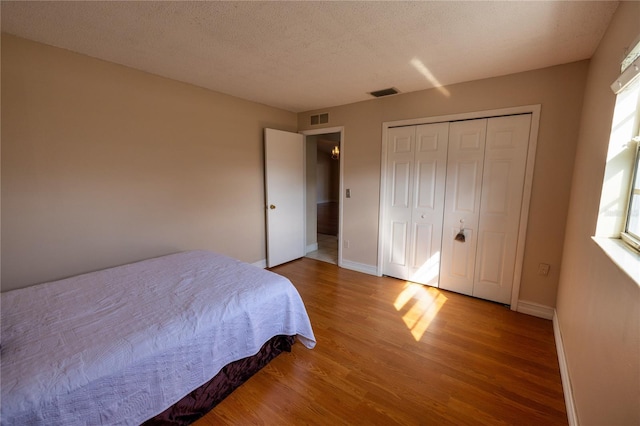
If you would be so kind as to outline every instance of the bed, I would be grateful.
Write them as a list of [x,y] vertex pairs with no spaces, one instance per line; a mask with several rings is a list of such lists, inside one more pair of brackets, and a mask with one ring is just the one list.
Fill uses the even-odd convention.
[[[302,300],[289,280],[272,272],[209,251],[190,251],[157,258],[66,279],[1,293],[1,424],[59,425],[169,423],[186,424],[198,417],[184,405],[204,395],[209,401],[197,404],[196,412],[225,396],[237,384],[278,353],[289,348],[294,338],[309,349],[315,346],[315,338]],[[221,377],[225,383],[222,395],[214,396]]]

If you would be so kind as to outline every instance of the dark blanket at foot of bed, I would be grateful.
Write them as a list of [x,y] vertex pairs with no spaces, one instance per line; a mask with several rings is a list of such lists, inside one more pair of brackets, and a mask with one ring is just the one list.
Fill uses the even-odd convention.
[[194,390],[168,409],[143,423],[144,426],[169,425],[189,425],[207,413],[238,387],[283,351],[291,352],[291,347],[295,340],[295,336],[282,336],[276,336],[265,343],[257,354],[228,364],[211,380],[200,387]]

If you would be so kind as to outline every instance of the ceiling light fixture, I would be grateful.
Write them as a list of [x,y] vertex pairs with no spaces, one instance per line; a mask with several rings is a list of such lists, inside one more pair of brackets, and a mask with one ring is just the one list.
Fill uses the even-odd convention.
[[338,146],[337,145],[333,147],[331,151],[331,158],[335,160],[339,159],[339,157],[340,151]]

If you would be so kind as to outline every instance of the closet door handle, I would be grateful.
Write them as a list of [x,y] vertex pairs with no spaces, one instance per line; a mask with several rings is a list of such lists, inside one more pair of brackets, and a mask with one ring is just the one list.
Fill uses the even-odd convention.
[[462,242],[464,243],[466,241],[466,237],[464,231],[464,220],[461,219],[460,222],[460,229],[459,231],[454,238],[455,241]]

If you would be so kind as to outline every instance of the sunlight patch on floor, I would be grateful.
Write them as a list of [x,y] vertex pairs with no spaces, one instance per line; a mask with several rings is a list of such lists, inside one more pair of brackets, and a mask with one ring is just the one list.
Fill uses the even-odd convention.
[[420,341],[427,329],[442,307],[446,303],[447,299],[438,289],[410,282],[406,282],[402,292],[397,297],[394,303],[395,309],[399,312],[404,312],[402,319],[416,341]]
[[436,285],[439,277],[440,265],[440,252],[437,252],[432,256],[416,271],[411,274],[410,280],[414,282],[430,285]]

